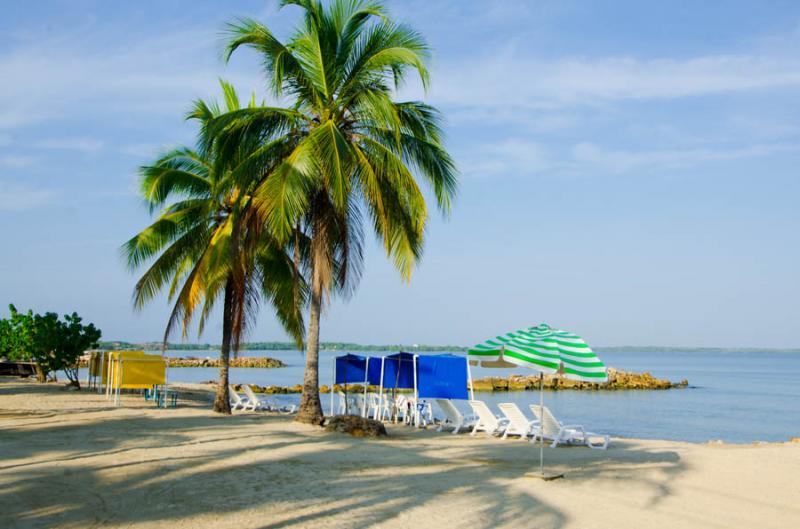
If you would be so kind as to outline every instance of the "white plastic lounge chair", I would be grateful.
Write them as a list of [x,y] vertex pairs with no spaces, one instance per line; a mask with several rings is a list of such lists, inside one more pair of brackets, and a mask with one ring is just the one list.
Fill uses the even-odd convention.
[[359,393],[352,393],[348,395],[349,402],[348,406],[349,408],[348,410],[351,415],[361,415],[362,413],[364,403],[363,394]]
[[472,415],[464,416],[455,406],[450,400],[444,399],[436,399],[436,402],[445,414],[445,419],[440,425],[437,431],[441,431],[446,427],[454,428],[452,434],[457,434],[463,428],[473,427],[478,420],[478,418]]
[[398,394],[395,399],[394,404],[395,417],[395,421],[401,421],[404,423],[408,423],[410,414],[410,407],[410,403],[409,399],[406,395],[402,394]]
[[250,405],[248,398],[240,396],[232,385],[229,385],[229,398],[232,411],[239,410],[246,410]]
[[338,390],[337,394],[338,400],[338,409],[336,413],[339,415],[344,415],[347,410],[346,401],[346,396],[344,392]]
[[267,399],[266,401],[268,406],[271,411],[276,411],[280,413],[287,414],[292,414],[296,413],[297,409],[297,405],[294,404],[282,405],[278,403],[273,399]]
[[273,403],[265,396],[260,397],[255,394],[249,385],[243,385],[242,388],[250,404],[249,409],[255,410],[276,411],[289,414],[295,412],[296,406],[292,405],[288,406],[280,406]]
[[380,397],[377,393],[371,392],[367,394],[367,418],[372,418],[376,420],[380,420]]
[[404,422],[409,425],[416,426],[425,426],[430,423],[433,423],[433,413],[431,403],[423,400],[418,402],[416,398],[412,396],[404,397],[403,408],[403,412]]
[[343,415],[347,414],[354,415],[361,415],[362,407],[362,396],[359,394],[346,394],[342,391],[337,392],[338,400],[338,414]]
[[381,421],[390,419],[392,415],[393,402],[390,394],[386,393],[382,395],[378,393],[373,393],[368,406],[373,419]]
[[537,420],[530,420],[519,408],[515,403],[500,403],[498,407],[505,417],[508,423],[508,425],[503,435],[503,440],[510,435],[518,435],[521,439],[525,439],[529,435],[533,435],[535,427],[539,424]]
[[475,414],[477,415],[478,419],[473,428],[471,435],[474,436],[480,431],[485,432],[487,436],[503,433],[506,429],[508,425],[508,419],[501,419],[495,415],[484,401],[474,400],[470,400],[469,404]]
[[[539,405],[529,405],[530,408],[541,424],[541,428],[537,427],[533,440],[535,440],[539,435],[543,435],[545,440],[552,440],[551,447],[555,447],[560,444],[577,445],[584,445],[594,449],[607,449],[609,442],[609,436],[588,432],[580,425],[565,425],[556,419],[550,410],[544,406],[542,411]],[[602,443],[596,444],[591,442],[591,438],[602,439]]]
[[242,389],[244,392],[250,404],[247,408],[254,410],[269,410],[269,406],[265,399],[262,399],[253,392],[252,388],[248,385],[242,385]]

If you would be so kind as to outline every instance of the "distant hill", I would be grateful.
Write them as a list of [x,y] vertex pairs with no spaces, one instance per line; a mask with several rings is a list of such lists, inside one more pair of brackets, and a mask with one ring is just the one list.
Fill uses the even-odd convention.
[[[716,353],[757,352],[800,353],[800,348],[727,348],[693,347],[645,346],[594,346],[595,351],[612,353],[643,352],[664,353],[697,352]],[[468,347],[452,345],[428,345],[424,344],[404,345],[370,345],[341,342],[320,342],[320,349],[330,351],[385,351],[389,352],[404,351],[449,352],[460,352],[467,351]],[[100,343],[100,348],[107,349],[133,349],[156,350],[161,349],[161,342],[153,342],[133,343],[121,341],[105,341]],[[251,342],[242,344],[241,350],[297,350],[293,342]],[[220,346],[215,344],[168,343],[168,349],[173,350],[200,351],[219,351]]]
[[682,352],[690,352],[695,353],[699,352],[710,353],[751,353],[760,352],[783,353],[800,353],[800,348],[731,348],[709,347],[683,347],[661,346],[607,346],[609,347],[594,346],[593,349],[599,352],[610,352],[614,353],[637,352],[671,353]]
[[[334,351],[423,351],[434,352],[457,351],[466,351],[467,347],[444,345],[446,346],[416,344],[412,345],[368,345],[351,343],[331,342],[321,342],[319,347],[323,350]],[[133,343],[121,341],[104,341],[99,344],[100,348],[113,350],[130,349],[159,350],[162,346],[162,342],[153,342]],[[241,350],[296,350],[295,344],[290,342],[251,342],[242,344]],[[204,351],[216,351],[220,350],[220,345],[211,344],[168,343],[168,350]]]

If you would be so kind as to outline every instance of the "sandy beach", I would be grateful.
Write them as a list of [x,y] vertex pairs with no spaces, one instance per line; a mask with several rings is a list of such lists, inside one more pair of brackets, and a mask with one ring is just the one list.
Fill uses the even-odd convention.
[[126,397],[122,408],[113,408],[102,396],[89,391],[67,392],[60,386],[0,378],[0,526],[7,528],[40,527],[205,527],[232,528],[329,527],[333,528],[412,527],[416,529],[450,527],[621,528],[787,528],[800,526],[800,443],[747,445],[701,444],[614,438],[608,452],[577,448],[547,449],[549,468],[567,473],[565,479],[546,483],[526,476],[534,467],[536,452],[528,442],[449,434],[391,426],[389,438],[377,440],[356,439],[293,423],[289,417],[264,413],[242,413],[229,417],[216,416],[201,403],[183,402],[178,409],[158,409],[136,397]]

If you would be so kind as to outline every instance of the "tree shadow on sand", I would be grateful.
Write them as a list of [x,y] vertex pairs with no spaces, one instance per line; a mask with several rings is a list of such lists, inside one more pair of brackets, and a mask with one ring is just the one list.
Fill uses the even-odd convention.
[[[400,427],[391,429],[391,438],[380,440],[357,439],[292,424],[285,417],[265,414],[244,414],[221,418],[210,413],[169,413],[94,417],[78,424],[2,430],[4,454],[0,469],[0,525],[7,527],[105,526],[160,522],[167,526],[182,520],[193,526],[192,517],[211,515],[215,526],[259,527],[263,529],[325,525],[363,529],[381,522],[398,526],[410,525],[422,517],[444,527],[465,524],[479,528],[527,525],[555,529],[566,525],[566,515],[536,496],[537,488],[550,485],[524,477],[535,468],[536,454],[529,443],[462,436],[455,445],[449,435]],[[652,489],[654,498],[670,493],[668,482],[684,468],[676,452],[637,449],[633,443],[619,441],[607,453],[582,449],[547,450],[550,469],[568,472],[567,480],[627,479]],[[641,471],[642,465],[660,468],[659,479],[646,478]]]

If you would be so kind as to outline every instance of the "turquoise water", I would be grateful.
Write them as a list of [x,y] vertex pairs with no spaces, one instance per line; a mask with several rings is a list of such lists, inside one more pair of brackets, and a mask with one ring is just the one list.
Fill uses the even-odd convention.
[[[545,391],[545,403],[562,422],[583,424],[587,429],[616,436],[702,442],[719,439],[727,442],[782,441],[800,435],[800,354],[771,352],[707,352],[703,351],[659,352],[602,352],[597,351],[607,365],[623,370],[651,372],[654,376],[675,381],[688,378],[691,388],[662,391]],[[234,383],[252,383],[262,385],[292,385],[301,383],[305,356],[295,351],[245,351],[246,356],[269,356],[283,360],[289,367],[274,369],[233,368],[230,377]],[[476,393],[477,398],[485,400],[493,407],[500,402],[516,402],[527,412],[527,404],[538,402],[539,392]],[[169,375],[170,381],[199,382],[217,378],[216,368],[172,368]],[[321,352],[320,384],[330,384],[332,358],[342,352]],[[474,368],[473,377],[531,374],[523,369],[510,370]],[[170,351],[169,356],[214,356],[214,352]],[[287,401],[298,401],[299,395],[279,396]],[[325,407],[330,402],[323,397]]]

